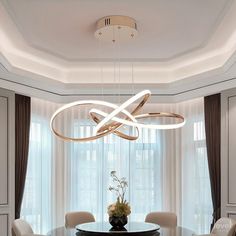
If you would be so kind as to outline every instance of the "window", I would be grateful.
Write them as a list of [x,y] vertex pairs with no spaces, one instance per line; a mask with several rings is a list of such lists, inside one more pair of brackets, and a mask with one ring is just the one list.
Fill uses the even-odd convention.
[[[115,197],[108,189],[111,180],[109,171],[116,170],[119,176],[127,177],[129,187],[126,198],[130,203],[132,212],[129,219],[133,221],[143,221],[147,212],[160,210],[177,212],[179,224],[192,229],[197,233],[205,233],[209,232],[212,210],[204,129],[203,114],[203,109],[196,109],[197,115],[193,109],[196,105],[203,108],[203,101],[184,103],[179,105],[187,115],[187,125],[181,129],[173,131],[141,130],[139,139],[131,142],[112,135],[90,142],[65,142],[53,136],[49,127],[50,117],[57,107],[55,104],[32,98],[32,115],[28,167],[21,215],[32,225],[35,232],[45,234],[53,228],[64,225],[64,216],[67,211],[84,210],[92,212],[97,221],[108,220],[107,206],[115,201]],[[58,126],[76,136],[92,134],[94,124],[83,121],[84,114],[75,111],[66,113],[58,122]],[[75,118],[80,118],[79,124]],[[126,129],[127,133],[132,131]]]
[[50,214],[51,205],[49,200],[51,196],[51,185],[50,180],[52,172],[51,169],[51,134],[48,128],[47,120],[42,119],[41,123],[37,118],[35,120],[33,117],[31,124],[29,153],[27,173],[23,200],[21,214],[25,220],[29,222],[33,226],[35,231],[39,232],[47,230],[47,224],[51,224],[51,220],[49,216],[46,220],[44,216]]
[[[204,227],[204,231],[207,232],[209,231],[209,226],[212,221],[212,214],[213,210],[211,196],[211,191],[209,177],[208,162],[207,157],[207,153],[205,141],[205,130],[203,121],[199,121],[194,123],[194,138],[195,154],[196,158],[194,174],[195,198],[195,204],[194,208],[195,213],[194,215],[196,222],[195,231],[200,232]],[[199,205],[203,206],[199,209]]]

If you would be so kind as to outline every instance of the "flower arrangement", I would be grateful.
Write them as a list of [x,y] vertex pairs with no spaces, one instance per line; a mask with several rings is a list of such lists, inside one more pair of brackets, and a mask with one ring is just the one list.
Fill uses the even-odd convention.
[[110,175],[111,175],[114,186],[110,186],[109,189],[110,191],[115,193],[117,196],[117,201],[114,203],[108,206],[108,213],[109,217],[119,217],[126,216],[126,217],[131,213],[131,209],[128,202],[125,199],[125,195],[128,185],[128,184],[125,178],[123,177],[119,179],[116,174],[116,171],[111,171]]

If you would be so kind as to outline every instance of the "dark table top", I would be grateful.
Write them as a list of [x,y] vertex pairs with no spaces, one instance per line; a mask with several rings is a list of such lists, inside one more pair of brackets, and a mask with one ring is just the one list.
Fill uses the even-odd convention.
[[115,229],[107,222],[93,222],[91,223],[87,223],[78,225],[76,228],[77,229],[81,232],[88,233],[106,234],[110,235],[119,234],[119,235],[124,234],[133,234],[135,233],[136,235],[146,233],[152,232],[156,232],[156,231],[161,228],[158,225],[149,223],[141,222],[128,222],[123,229]]
[[112,235],[117,235],[121,236],[126,235],[143,235],[147,236],[151,235],[170,236],[193,236],[194,232],[188,229],[182,227],[166,228],[159,228],[159,226],[154,224],[147,223],[141,222],[129,222],[125,227],[126,231],[113,231],[111,230],[111,226],[109,223],[105,222],[92,222],[94,223],[90,223],[82,224],[77,226],[78,229],[67,229],[64,227],[60,227],[53,230],[46,235],[55,236],[87,236],[107,235],[111,236]]

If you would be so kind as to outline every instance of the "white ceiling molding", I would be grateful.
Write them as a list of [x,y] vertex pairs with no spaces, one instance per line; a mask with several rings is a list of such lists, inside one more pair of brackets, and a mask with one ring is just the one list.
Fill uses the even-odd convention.
[[228,89],[236,87],[236,63],[229,67],[227,71],[222,71],[212,72],[209,77],[209,73],[202,74],[202,78],[199,80],[194,77],[184,80],[178,81],[167,84],[134,84],[136,85],[128,84],[82,84],[67,84],[57,81],[42,81],[39,87],[38,80],[29,80],[26,77],[7,72],[0,71],[0,87],[7,89],[12,90],[18,93],[33,97],[36,97],[60,103],[66,103],[81,99],[101,99],[116,103],[119,96],[123,99],[127,99],[144,88],[151,89],[152,93],[152,98],[150,102],[167,103],[172,103],[179,102],[216,93],[218,93]]

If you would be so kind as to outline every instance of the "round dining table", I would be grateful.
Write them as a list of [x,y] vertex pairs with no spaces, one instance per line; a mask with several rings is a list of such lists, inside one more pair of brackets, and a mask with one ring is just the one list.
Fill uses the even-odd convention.
[[77,225],[75,229],[68,229],[64,227],[60,227],[48,232],[47,236],[100,236],[104,235],[109,236],[163,236],[191,236],[195,235],[193,231],[179,226],[170,228],[160,228],[158,225],[144,222],[129,222],[124,228],[119,230],[112,228],[108,222],[93,222]]

